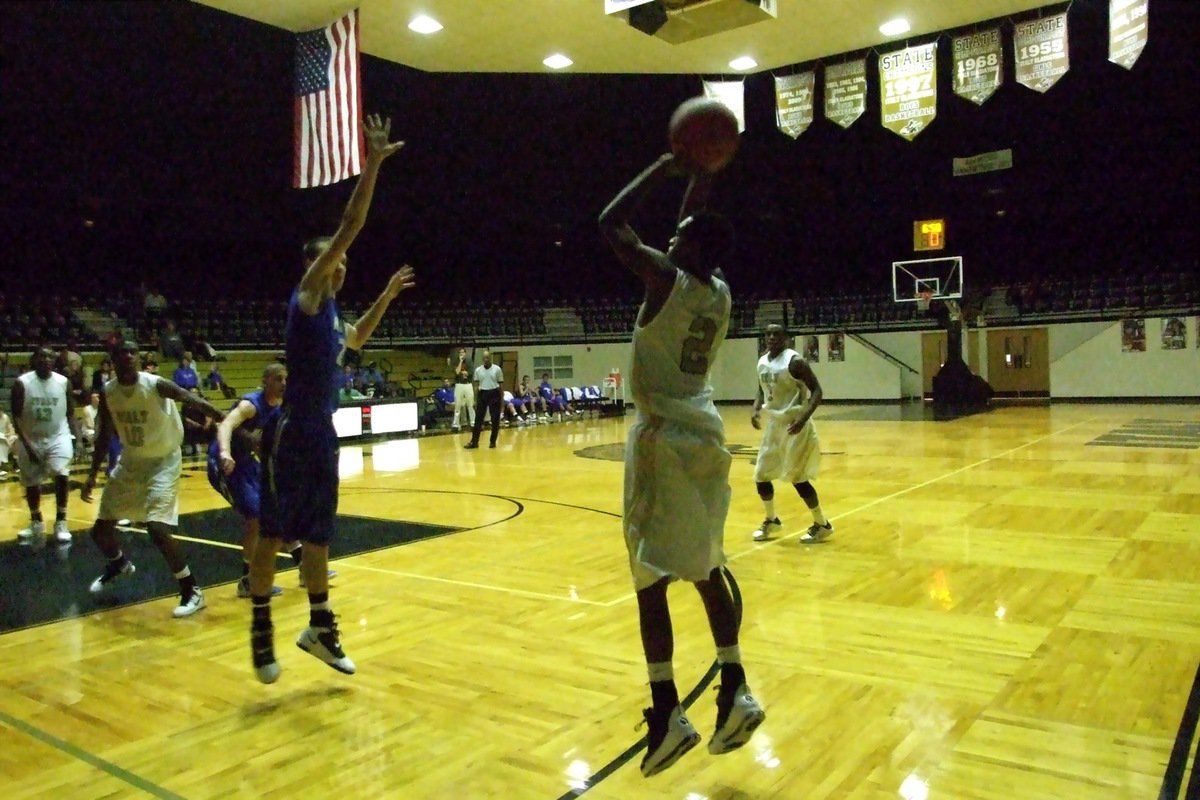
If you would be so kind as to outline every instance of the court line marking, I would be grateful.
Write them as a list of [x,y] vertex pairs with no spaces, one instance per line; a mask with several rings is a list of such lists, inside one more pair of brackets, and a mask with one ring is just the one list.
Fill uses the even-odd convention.
[[128,771],[116,764],[94,755],[31,724],[0,711],[0,722],[69,756],[98,769],[152,796],[166,800],[186,800],[183,796],[176,794],[133,773]]
[[556,601],[600,607],[608,607],[607,603],[579,598],[573,598],[487,584],[417,574],[364,565],[353,564],[348,561],[338,561],[338,566],[353,570],[361,570],[411,579],[490,591],[494,591],[536,599]]

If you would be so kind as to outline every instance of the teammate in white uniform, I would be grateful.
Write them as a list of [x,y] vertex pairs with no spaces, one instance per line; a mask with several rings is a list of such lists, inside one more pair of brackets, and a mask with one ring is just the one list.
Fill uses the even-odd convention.
[[43,347],[34,352],[31,359],[32,370],[19,376],[13,385],[11,394],[12,422],[17,438],[16,455],[31,517],[31,526],[18,532],[18,541],[36,548],[43,546],[46,540],[43,518],[40,508],[42,481],[53,478],[56,502],[55,540],[62,545],[72,541],[67,520],[68,476],[73,453],[73,436],[77,433],[74,410],[68,378],[51,370],[55,356],[52,350]]
[[105,383],[100,409],[100,425],[90,471],[81,496],[90,503],[100,466],[115,428],[123,445],[121,458],[103,490],[92,538],[108,560],[104,573],[89,586],[94,595],[105,591],[118,579],[135,573],[135,567],[121,551],[115,528],[119,519],[144,520],[150,537],[179,582],[181,598],[174,617],[191,616],[205,606],[205,600],[173,534],[178,524],[178,487],[181,473],[183,426],[175,401],[202,411],[209,418],[220,421],[225,415],[201,397],[184,390],[170,380],[137,370],[138,351],[135,343],[126,342],[115,352],[116,378]]
[[754,474],[757,491],[764,504],[765,519],[752,534],[753,541],[765,541],[783,526],[775,511],[773,480],[783,480],[791,482],[812,513],[813,523],[800,540],[811,544],[822,541],[832,534],[833,526],[822,511],[817,492],[810,482],[816,477],[820,462],[820,447],[815,427],[811,419],[823,396],[820,384],[808,363],[794,350],[787,347],[788,335],[782,325],[772,324],[766,328],[767,352],[758,360],[757,371],[759,384],[751,424],[763,432]]
[[606,207],[599,220],[604,235],[619,258],[646,286],[634,333],[630,391],[638,414],[625,447],[624,531],[638,603],[642,642],[650,679],[652,707],[643,712],[649,731],[641,772],[648,777],[667,768],[698,743],[700,736],[684,715],[673,678],[673,635],[667,596],[667,585],[676,578],[694,583],[702,598],[722,669],[715,730],[708,747],[712,754],[726,753],[743,745],[766,716],[747,688],[739,647],[737,612],[723,576],[723,532],[730,499],[728,476],[732,457],[725,446],[723,423],[711,399],[710,368],[727,330],[731,304],[729,288],[718,268],[732,247],[732,231],[725,218],[706,212],[688,213],[701,205],[711,184],[707,176],[694,177],[688,187],[675,236],[666,254],[643,243],[628,222],[644,198],[668,173],[685,165],[668,153],[642,172]]

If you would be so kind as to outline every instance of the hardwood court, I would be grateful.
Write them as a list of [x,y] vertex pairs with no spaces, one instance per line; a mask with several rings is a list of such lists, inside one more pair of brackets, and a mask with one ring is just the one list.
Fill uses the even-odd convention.
[[[892,408],[827,406],[817,415],[824,458],[818,487],[837,534],[823,546],[797,543],[809,517],[790,489],[776,487],[785,535],[764,545],[749,541],[762,512],[750,479],[756,438],[744,406],[723,409],[735,458],[726,551],[744,601],[743,649],[752,686],[768,711],[767,721],[744,750],[715,758],[699,747],[662,775],[645,781],[626,752],[643,734],[634,730],[648,695],[619,520],[622,466],[617,458],[628,420],[604,419],[502,431],[498,450],[463,451],[464,435],[438,436],[345,450],[342,513],[458,528],[454,533],[340,559],[332,597],[359,674],[342,677],[289,644],[306,622],[306,600],[287,571],[275,615],[283,678],[271,687],[254,682],[248,655],[249,608],[229,584],[208,588],[208,610],[186,620],[172,620],[173,597],[76,617],[0,635],[0,757],[6,798],[186,797],[561,798],[600,773],[586,798],[724,800],[755,798],[1145,798],[1159,795],[1200,658],[1200,406],[1060,405],[1004,408],[951,422],[900,421]],[[697,598],[675,586],[676,672],[682,695],[701,681],[714,657]],[[184,511],[219,508],[220,500],[200,477],[185,480]],[[27,521],[15,483],[3,486],[3,530],[14,532]],[[704,690],[689,714],[705,736],[713,729],[713,694]],[[1185,730],[1170,771],[1186,787],[1192,734]],[[83,531],[93,510],[73,496],[73,529]],[[159,560],[142,557],[135,580],[166,569]],[[5,533],[4,559],[29,557]]]

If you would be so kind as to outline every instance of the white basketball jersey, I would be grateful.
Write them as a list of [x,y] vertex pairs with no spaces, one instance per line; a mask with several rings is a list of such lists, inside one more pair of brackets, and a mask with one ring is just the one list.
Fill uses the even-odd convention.
[[51,373],[49,377],[43,380],[33,370],[19,376],[18,380],[23,384],[25,395],[21,424],[26,436],[32,441],[45,441],[65,436],[69,441],[71,434],[66,414],[69,386],[69,380],[61,374]]
[[174,401],[159,395],[157,388],[159,376],[139,371],[136,383],[128,386],[123,385],[115,378],[105,383],[107,404],[123,447],[122,458],[145,459],[161,459],[181,447],[183,436],[183,424]]
[[631,394],[639,414],[657,415],[684,421],[701,421],[695,416],[697,411],[716,413],[711,400],[712,388],[708,379],[712,365],[727,332],[731,305],[730,290],[724,282],[714,276],[709,283],[681,270],[677,270],[674,287],[660,311],[648,325],[634,327],[631,378]]
[[781,411],[800,404],[806,399],[808,391],[807,386],[792,375],[789,369],[792,359],[798,356],[798,352],[786,347],[780,354],[772,358],[768,352],[759,359],[757,367],[758,378],[764,400],[764,408],[771,411]]

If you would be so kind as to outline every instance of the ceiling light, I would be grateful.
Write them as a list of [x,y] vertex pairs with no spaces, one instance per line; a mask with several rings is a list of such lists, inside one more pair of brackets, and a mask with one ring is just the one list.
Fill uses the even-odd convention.
[[879,31],[886,36],[897,36],[906,33],[910,30],[910,26],[907,20],[903,18],[898,18],[886,22],[879,27]]
[[752,58],[748,56],[742,56],[729,62],[729,67],[736,70],[742,71],[751,69],[758,66],[756,61]]
[[556,53],[543,60],[544,65],[553,69],[562,69],[572,65],[574,63],[571,59],[560,53]]
[[439,31],[444,28],[437,20],[425,15],[420,15],[412,20],[408,25],[409,29],[422,34],[431,34]]

